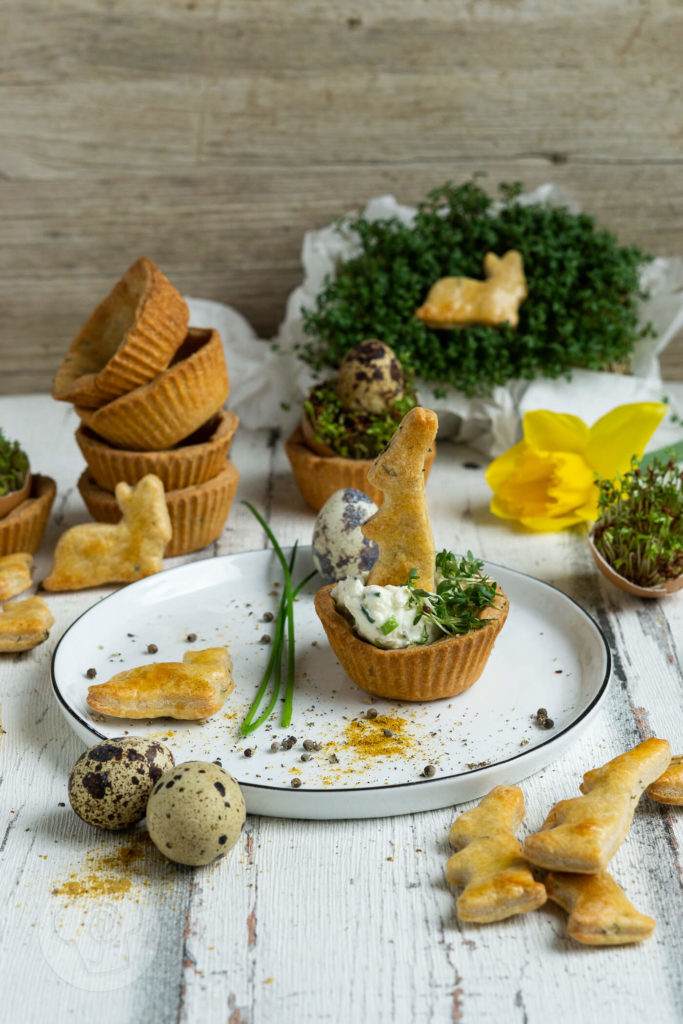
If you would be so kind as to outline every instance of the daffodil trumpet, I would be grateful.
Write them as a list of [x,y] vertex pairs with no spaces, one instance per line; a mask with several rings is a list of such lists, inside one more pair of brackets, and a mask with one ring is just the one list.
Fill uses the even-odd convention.
[[493,492],[490,510],[499,518],[516,521],[528,529],[540,532],[556,531],[596,519],[598,509],[598,493],[596,477],[613,478],[629,469],[633,455],[640,458],[646,445],[667,411],[667,405],[657,402],[641,402],[617,406],[589,427],[576,415],[540,410],[527,412],[523,419],[523,439],[490,463],[485,477]]

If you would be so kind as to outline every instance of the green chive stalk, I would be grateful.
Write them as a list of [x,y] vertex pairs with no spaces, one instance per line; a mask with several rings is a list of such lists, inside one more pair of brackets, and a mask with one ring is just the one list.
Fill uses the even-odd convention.
[[[272,531],[261,515],[249,501],[244,503],[263,527],[283,570],[284,588],[277,615],[274,641],[266,669],[255,698],[241,727],[242,734],[246,735],[260,726],[272,713],[279,695],[281,680],[282,651],[285,641],[285,632],[287,647],[287,672],[285,690],[285,698],[281,722],[283,727],[287,727],[292,719],[295,669],[294,601],[307,582],[315,575],[315,571],[310,573],[293,589],[291,576],[295,563],[298,541],[294,546],[288,563],[280,546]],[[264,711],[254,723],[253,719],[266,692],[274,670],[273,691],[270,702],[265,712]]]

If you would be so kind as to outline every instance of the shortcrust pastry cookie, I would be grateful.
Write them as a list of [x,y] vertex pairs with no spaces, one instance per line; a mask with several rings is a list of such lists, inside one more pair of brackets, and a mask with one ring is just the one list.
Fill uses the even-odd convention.
[[80,589],[115,582],[129,582],[143,578],[162,570],[164,551],[173,534],[161,480],[149,473],[133,488],[121,481],[116,488],[116,499],[123,515],[118,524],[89,523],[72,527],[60,537],[56,547],[52,571],[43,582],[44,589],[55,591]]
[[28,651],[48,639],[50,627],[54,624],[54,618],[44,600],[40,597],[35,596],[30,598],[5,604],[0,615],[0,653]]
[[185,720],[203,719],[217,712],[234,688],[231,657],[225,648],[210,648],[200,651],[186,651],[182,662],[163,662],[149,664],[119,672],[107,682],[88,687],[87,704],[96,712],[118,718],[146,718],[169,717]]
[[540,832],[526,837],[524,853],[532,863],[549,870],[578,873],[596,874],[602,871],[628,832],[639,798],[648,785],[660,777],[670,764],[670,751],[668,741],[650,738],[604,765],[585,774],[580,788],[584,796],[561,801],[552,808]]
[[545,879],[545,885],[549,898],[568,912],[567,933],[575,940],[587,945],[611,946],[639,942],[648,938],[652,933],[656,924],[654,920],[636,910],[626,896],[623,890],[607,871],[592,875],[549,872]]
[[6,600],[22,592],[32,585],[33,556],[27,552],[19,552],[0,557],[0,601]]
[[449,842],[458,851],[446,863],[446,877],[450,884],[466,886],[456,903],[459,918],[468,922],[489,923],[534,910],[546,902],[545,886],[535,880],[520,843],[514,834],[524,816],[524,799],[520,787],[497,786],[473,809],[464,813],[454,822],[449,834]]
[[652,799],[658,802],[676,806],[683,806],[683,755],[677,755],[672,757],[669,767],[657,780],[647,787],[646,794]]

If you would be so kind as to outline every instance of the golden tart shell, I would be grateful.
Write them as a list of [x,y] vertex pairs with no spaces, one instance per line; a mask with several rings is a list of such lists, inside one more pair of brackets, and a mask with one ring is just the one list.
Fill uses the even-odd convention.
[[229,395],[229,379],[220,335],[213,329],[190,328],[186,338],[169,367],[148,383],[95,410],[77,406],[76,410],[86,426],[101,437],[118,447],[136,451],[160,451],[171,447],[189,436],[221,408]]
[[35,553],[40,545],[56,493],[56,484],[52,478],[32,473],[28,496],[4,517],[0,521],[0,556],[19,552]]
[[53,398],[72,402],[85,408],[95,408],[146,383],[167,366],[186,336],[189,317],[189,311],[184,299],[152,261],[142,257],[129,267],[112,291],[96,308],[70,345],[65,358],[57,371],[52,392]]
[[[285,450],[300,493],[309,506],[317,512],[331,495],[342,488],[355,488],[367,494],[378,506],[382,504],[384,497],[383,493],[367,481],[367,473],[374,461],[345,458],[337,455],[326,456],[311,450],[305,442],[302,426],[298,425],[285,444]],[[426,481],[436,456],[436,444],[425,458],[425,481]]]
[[315,594],[315,607],[333,651],[349,677],[362,689],[376,696],[398,700],[425,702],[457,695],[472,686],[480,677],[508,614],[508,600],[499,586],[494,604],[483,610],[480,617],[488,621],[486,626],[462,635],[445,638],[430,644],[413,646],[397,650],[383,650],[356,636],[349,621],[338,610],[331,593],[336,584],[332,583],[322,588]]
[[145,452],[120,449],[112,446],[82,425],[76,432],[76,440],[96,483],[103,489],[113,493],[118,482],[122,480],[132,485],[151,472],[160,478],[166,491],[179,490],[202,483],[216,476],[224,467],[231,444],[240,421],[233,412],[221,410],[206,424],[187,440],[191,442],[165,451]]

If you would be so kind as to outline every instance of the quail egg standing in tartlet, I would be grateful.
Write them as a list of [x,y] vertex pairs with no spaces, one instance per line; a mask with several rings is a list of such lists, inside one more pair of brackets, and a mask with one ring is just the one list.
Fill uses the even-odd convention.
[[403,397],[405,383],[403,370],[400,362],[391,348],[378,339],[367,339],[347,352],[339,366],[336,387],[337,396],[344,407],[354,412],[381,414],[385,412],[397,401]]
[[326,582],[336,582],[348,576],[360,576],[370,571],[378,556],[377,543],[363,536],[362,526],[377,510],[377,505],[362,491],[352,488],[343,488],[332,494],[321,508],[315,520],[312,542],[312,555],[315,566]]

